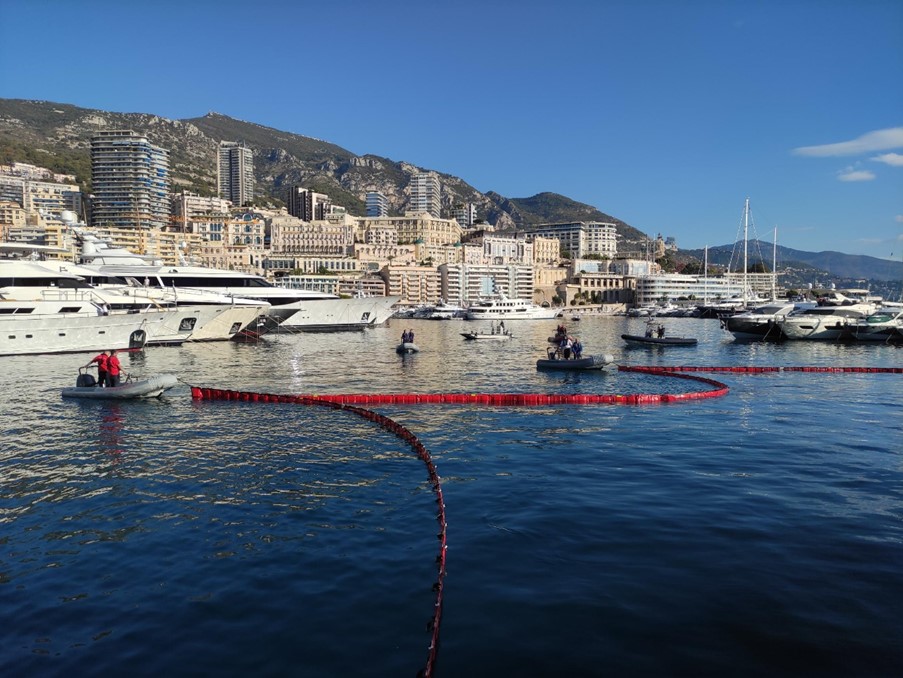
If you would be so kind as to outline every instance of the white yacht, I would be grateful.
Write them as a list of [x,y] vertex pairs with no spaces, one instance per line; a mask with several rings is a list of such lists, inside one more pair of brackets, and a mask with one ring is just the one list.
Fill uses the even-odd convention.
[[150,337],[157,335],[169,317],[169,313],[150,310],[141,313],[112,310],[105,299],[76,276],[54,272],[33,262],[13,259],[0,259],[0,355],[20,355],[130,349],[143,347]]
[[282,326],[293,331],[321,331],[351,329],[359,329],[384,323],[391,315],[391,306],[398,301],[398,297],[361,297],[345,298],[321,292],[277,286],[259,275],[192,265],[166,266],[150,263],[124,250],[114,249],[86,234],[80,234],[82,241],[82,265],[108,276],[131,277],[147,287],[175,290],[180,294],[187,290],[214,292],[236,299],[260,301],[270,304],[267,314],[258,319],[260,333]]
[[746,311],[723,317],[721,321],[722,327],[740,340],[777,341],[785,338],[782,329],[782,320],[791,313],[814,307],[815,303],[794,302],[783,300],[776,300],[756,306]]
[[818,306],[793,312],[778,322],[787,340],[836,340],[841,338],[848,332],[848,326],[874,313],[878,306],[875,298],[870,296],[866,290],[845,290],[834,292],[818,301]]
[[538,305],[529,300],[519,299],[509,299],[505,297],[499,297],[480,301],[468,307],[466,314],[467,320],[531,320],[554,319],[557,315],[558,309]]
[[54,270],[81,277],[95,289],[97,294],[105,299],[110,309],[133,310],[151,305],[163,308],[177,309],[177,322],[170,323],[168,336],[157,336],[150,340],[150,344],[227,340],[259,335],[260,318],[268,313],[270,306],[267,302],[239,299],[211,292],[170,289],[144,285],[134,278],[108,274],[93,268],[56,260],[45,260],[37,263]]

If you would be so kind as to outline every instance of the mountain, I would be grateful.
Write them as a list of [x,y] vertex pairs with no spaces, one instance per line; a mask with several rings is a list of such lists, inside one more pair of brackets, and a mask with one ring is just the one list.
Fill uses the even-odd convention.
[[[360,156],[329,142],[283,131],[212,112],[197,118],[174,120],[143,113],[117,113],[42,101],[0,99],[0,162],[19,161],[41,165],[59,172],[75,174],[84,192],[90,192],[90,137],[100,130],[126,128],[147,135],[151,142],[169,151],[173,190],[188,190],[204,195],[215,195],[217,152],[219,141],[241,141],[252,149],[259,197],[280,205],[289,185],[299,183],[315,191],[328,194],[334,203],[344,205],[352,215],[365,215],[365,194],[373,189],[387,195],[391,213],[402,214],[410,198],[409,179],[414,172],[424,168],[370,154]],[[442,207],[448,209],[459,203],[471,202],[477,206],[478,216],[500,229],[553,221],[601,220],[615,223],[622,241],[632,247],[647,239],[644,233],[595,208],[549,192],[526,198],[507,198],[493,192],[484,194],[457,177],[439,172],[442,189]]]
[[[800,282],[809,282],[818,277],[826,284],[830,282],[847,287],[871,281],[891,282],[903,280],[903,262],[886,260],[862,255],[850,255],[832,251],[808,252],[785,247],[778,245],[776,249],[778,270],[791,281],[796,278]],[[741,240],[735,244],[708,248],[708,264],[728,267],[732,270],[742,270],[742,258],[743,244]],[[747,245],[747,267],[762,262],[770,271],[773,266],[772,256],[774,248],[773,243],[750,239]],[[703,261],[706,256],[705,250],[680,250],[680,259]]]
[[[328,196],[354,215],[365,215],[364,200],[366,192],[376,190],[387,195],[391,213],[402,214],[410,198],[409,181],[412,173],[421,169],[409,163],[368,154],[360,156],[331,143],[210,112],[200,117],[176,121],[147,113],[117,113],[43,101],[0,99],[0,163],[15,161],[37,164],[62,173],[74,174],[85,193],[91,190],[90,137],[104,129],[133,129],[170,152],[170,166],[173,189],[216,195],[217,149],[220,141],[242,141],[253,151],[259,201],[280,204],[288,186],[297,183]],[[443,208],[448,209],[459,203],[475,203],[479,217],[499,228],[515,228],[541,223],[596,220],[616,223],[620,251],[641,253],[649,237],[628,224],[593,207],[554,193],[541,193],[527,198],[509,198],[491,191],[484,194],[457,177],[437,171],[441,179]],[[793,261],[836,278],[890,280],[901,279],[901,264],[863,256],[854,256],[833,252],[812,253],[780,248],[780,261]],[[680,250],[677,259],[702,258],[702,250]],[[731,246],[709,249],[710,262],[724,248],[728,262]]]

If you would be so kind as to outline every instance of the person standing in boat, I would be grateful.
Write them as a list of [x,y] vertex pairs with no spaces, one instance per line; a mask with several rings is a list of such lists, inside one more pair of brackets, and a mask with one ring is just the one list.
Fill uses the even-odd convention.
[[98,371],[97,386],[104,387],[107,379],[108,359],[108,355],[102,351],[89,362],[84,368],[87,368],[96,363]]
[[120,385],[120,380],[121,366],[114,350],[110,350],[108,353],[107,364],[107,377],[106,381],[108,387],[116,387]]
[[657,337],[659,338],[663,338],[665,334],[665,329],[664,325],[659,325],[657,331]]
[[572,349],[574,359],[577,360],[581,359],[582,355],[582,343],[577,338],[574,342]]

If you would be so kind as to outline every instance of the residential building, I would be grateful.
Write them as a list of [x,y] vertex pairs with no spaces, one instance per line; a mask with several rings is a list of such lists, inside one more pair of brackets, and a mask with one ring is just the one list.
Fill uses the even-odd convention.
[[25,227],[26,223],[24,208],[16,201],[4,200],[0,199],[0,241],[4,241],[8,239],[8,233],[11,228],[19,230]]
[[376,191],[371,191],[366,194],[366,217],[383,217],[388,216],[389,206],[388,199],[383,193]]
[[573,223],[544,224],[526,227],[527,233],[547,238],[556,238],[560,241],[561,249],[565,251],[573,258],[584,258],[589,255],[596,255],[614,257],[617,253],[617,232],[615,223],[599,222],[571,222]]
[[288,188],[286,204],[288,213],[293,216],[308,222],[319,220],[325,220],[330,212],[331,202],[329,196],[309,190],[300,185],[294,185]]
[[454,218],[464,230],[473,228],[476,221],[477,209],[473,203],[462,203],[454,206],[451,211],[452,218]]
[[437,219],[441,216],[441,191],[438,175],[434,172],[419,171],[413,174],[410,181],[410,203],[408,214],[427,213]]
[[207,214],[225,214],[229,212],[232,203],[227,199],[218,197],[202,196],[185,191],[171,196],[171,225],[183,232],[190,230],[189,225],[195,217]]
[[515,264],[497,265],[443,264],[439,267],[442,298],[452,304],[467,305],[488,297],[506,296],[510,298],[533,299],[534,275],[532,266]]
[[384,267],[379,273],[386,282],[387,296],[401,296],[401,303],[410,304],[436,304],[440,299],[440,273],[435,267],[427,266],[413,266],[392,265]]
[[682,299],[693,299],[702,302],[744,296],[744,286],[742,280],[725,277],[709,277],[679,274],[640,275],[636,279],[636,297],[635,301],[636,305],[653,304],[665,301],[676,301]]
[[130,130],[110,130],[100,132],[91,138],[91,153],[93,196],[91,200],[91,224],[95,227],[101,226],[140,229],[165,227],[169,221],[169,152],[150,143],[147,137]]
[[255,183],[253,160],[253,151],[242,143],[224,141],[220,143],[218,157],[218,197],[228,200],[236,207],[243,206],[253,200]]
[[[83,212],[82,198],[79,186],[73,183],[61,183],[36,179],[31,176],[42,176],[39,172],[29,173],[24,177],[0,172],[0,201],[11,201],[23,208],[25,216],[34,224],[38,224],[52,221],[61,222],[60,216],[63,211],[71,211],[77,215]],[[53,176],[48,170],[44,170],[49,176]]]

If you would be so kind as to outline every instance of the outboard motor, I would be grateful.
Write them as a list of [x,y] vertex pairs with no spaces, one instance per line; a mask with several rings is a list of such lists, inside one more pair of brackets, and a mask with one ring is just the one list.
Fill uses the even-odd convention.
[[95,377],[91,374],[87,373],[83,373],[78,375],[76,383],[76,387],[92,387],[96,386],[96,381]]

